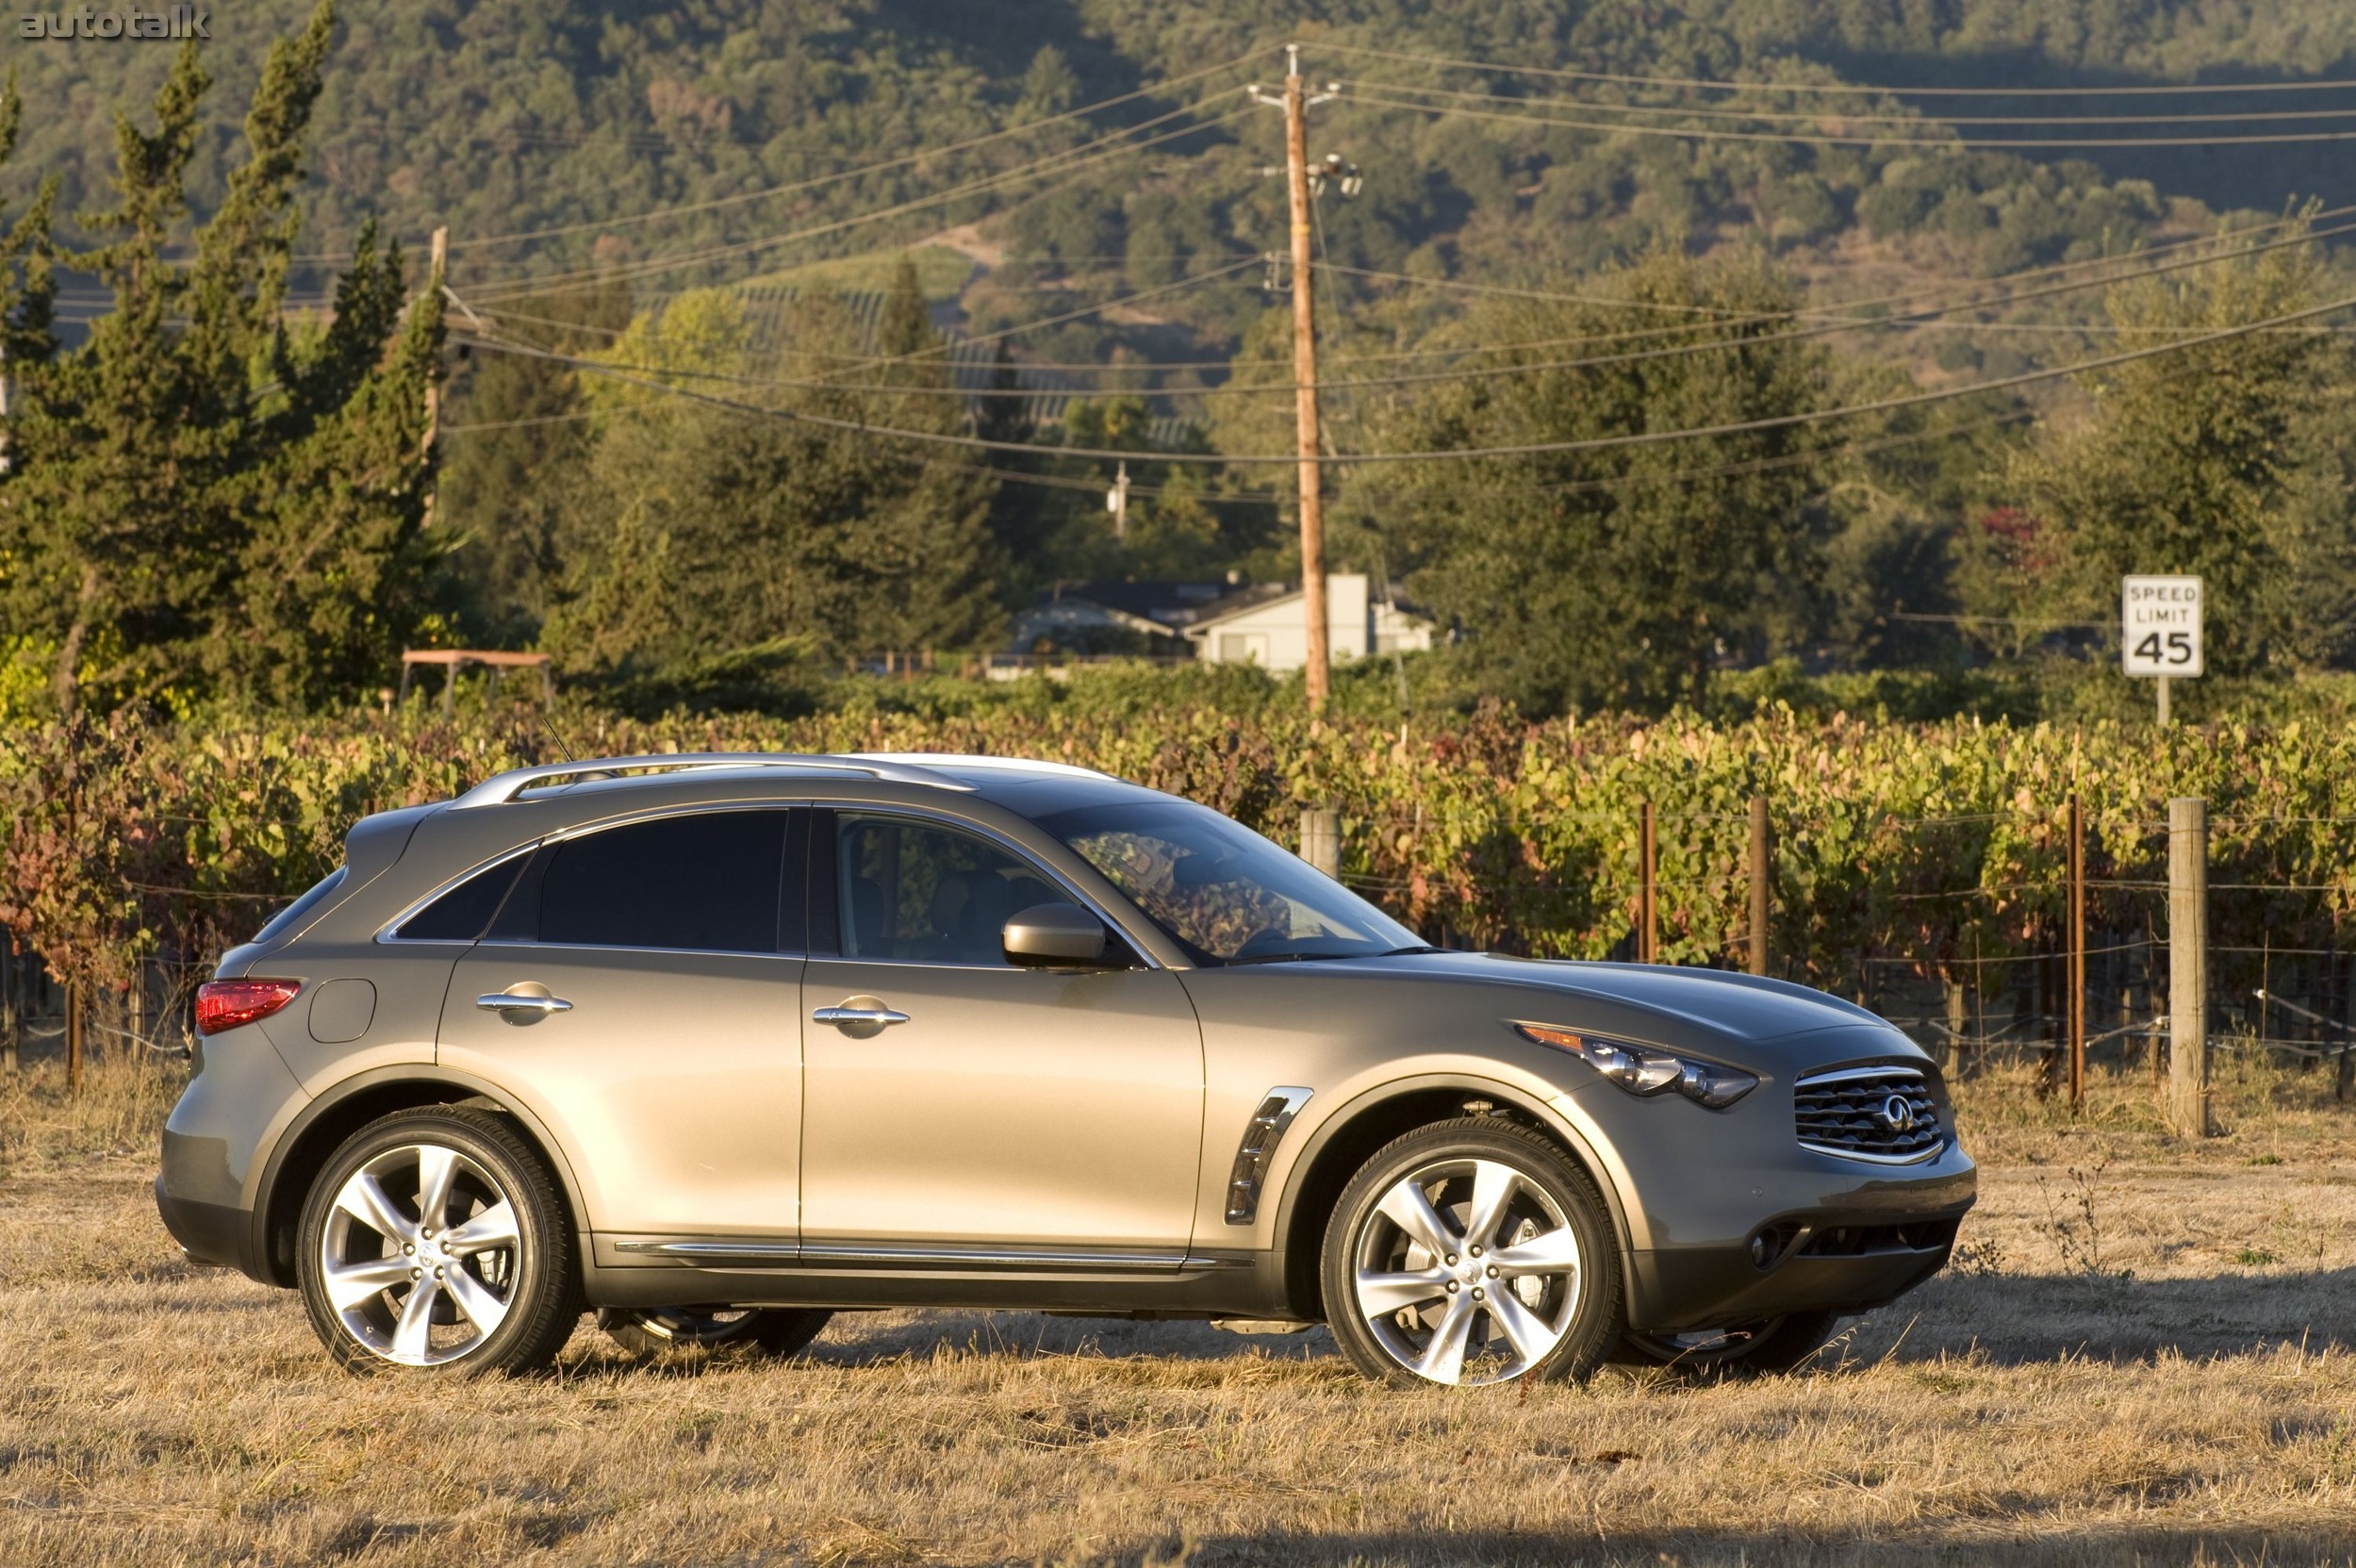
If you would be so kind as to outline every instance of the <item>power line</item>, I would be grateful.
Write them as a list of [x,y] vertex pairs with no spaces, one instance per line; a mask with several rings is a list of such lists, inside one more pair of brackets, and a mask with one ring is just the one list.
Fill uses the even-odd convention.
[[[1162,95],[1173,89],[1247,64],[1268,51],[1260,50],[1062,112],[952,142],[881,160],[858,164],[808,179],[696,202],[668,206],[632,215],[453,240],[450,248],[456,252],[598,230],[603,231],[677,217],[737,206],[779,196],[798,193],[865,175],[907,167],[1079,119],[1146,97]],[[338,260],[340,256],[296,257],[295,260]]]
[[[1714,425],[1508,446],[1415,452],[1341,454],[1334,461],[1357,464],[1550,455],[1655,445],[1676,440],[1714,437],[1806,426],[1837,419],[1898,411],[2053,380],[2249,336],[2253,333],[2314,319],[2356,305],[2356,295],[2327,304],[2182,339],[1971,384],[1859,404]],[[1059,447],[887,426],[738,402],[620,373],[592,359],[484,340],[485,349],[575,365],[619,381],[726,409],[858,434],[972,449],[1020,452],[1113,460],[1138,455],[1126,450]],[[1172,453],[1158,454],[1155,461],[1182,464],[1246,465],[1298,464],[1297,454]]]
[[[1916,147],[1982,151],[2216,147],[2227,145],[2319,144],[2356,140],[2356,130],[2171,138],[1995,139],[1807,135],[1765,131],[1710,130],[1568,119],[1502,111],[1486,111],[1457,106],[1423,104],[1354,93],[1348,103],[1434,115],[1447,114],[1541,126],[1708,142],[1770,142],[1793,145],[1863,147]],[[1545,100],[1498,100],[1544,106]]]
[[[491,281],[487,299],[568,290],[559,285],[596,286],[737,256],[835,233],[872,222],[943,204],[1050,172],[1061,173],[1111,157],[1133,153],[1217,127],[1251,112],[1244,107],[1141,140],[1129,140],[1138,132],[1196,111],[1192,107],[1178,109],[1076,148],[924,196],[804,229],[613,267]],[[1242,91],[1238,88],[1212,95],[1212,101]]]
[[1419,53],[1376,49],[1320,41],[1315,47],[1333,53],[1467,70],[1496,72],[1557,79],[1592,81],[1627,86],[1822,95],[1860,95],[1864,94],[2016,98],[2204,94],[2324,91],[2356,88],[2356,79],[2258,83],[2215,83],[2056,88],[1901,87],[1867,84],[1793,84],[1602,73],[1462,59]]
[[1344,87],[1370,86],[1453,99],[1475,101],[1504,98],[1509,101],[1622,114],[1733,120],[1783,124],[1818,124],[1834,119],[1845,124],[1889,124],[1926,128],[1955,125],[1996,126],[2154,125],[2303,122],[2356,119],[2356,106],[2337,108],[2149,115],[2034,116],[1980,116],[1918,112],[1903,114],[1854,113],[1843,108],[1780,111],[1705,105],[1633,105],[1581,98],[1528,98],[1489,91],[1472,91],[1376,79],[1343,78]]

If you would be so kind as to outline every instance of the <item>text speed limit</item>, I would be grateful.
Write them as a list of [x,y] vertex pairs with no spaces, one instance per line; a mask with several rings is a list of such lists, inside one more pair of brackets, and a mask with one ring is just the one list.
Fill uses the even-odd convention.
[[2192,677],[2203,674],[2202,626],[2202,582],[2199,576],[2129,576],[2122,578],[2122,662],[2124,672],[2131,677]]

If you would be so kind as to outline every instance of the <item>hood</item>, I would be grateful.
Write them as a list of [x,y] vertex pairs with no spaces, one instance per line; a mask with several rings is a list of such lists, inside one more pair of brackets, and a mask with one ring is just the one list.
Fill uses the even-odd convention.
[[1728,971],[1669,966],[1535,960],[1483,953],[1446,952],[1321,964],[1321,971],[1353,970],[1421,985],[1438,983],[1478,987],[1488,993],[1479,1008],[1502,1018],[1550,1024],[1670,1049],[1686,1049],[1747,1066],[1803,1072],[1826,1063],[1896,1056],[1927,1061],[1925,1053],[1894,1026],[1867,1010],[1824,992],[1780,981]]

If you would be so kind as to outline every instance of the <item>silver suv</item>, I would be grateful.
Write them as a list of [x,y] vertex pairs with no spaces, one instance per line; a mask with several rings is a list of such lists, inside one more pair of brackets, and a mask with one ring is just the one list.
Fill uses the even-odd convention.
[[1820,1347],[1835,1316],[1882,1305],[1940,1268],[1975,1187],[1933,1064],[1889,1024],[1825,994],[1723,972],[1442,952],[1293,856],[1212,810],[1072,767],[971,757],[712,755],[617,759],[506,772],[445,803],[371,816],[350,833],[345,865],[226,956],[200,998],[201,1065],[164,1131],[158,1205],[189,1254],[299,1291],[328,1351],[349,1369],[524,1369],[549,1361],[586,1310],[632,1347],[733,1341],[784,1354],[803,1346],[835,1310],[919,1305],[1217,1319],[1260,1329],[1323,1323],[1367,1375],[1407,1384],[1583,1376],[1607,1357],[1715,1368],[1789,1366]]

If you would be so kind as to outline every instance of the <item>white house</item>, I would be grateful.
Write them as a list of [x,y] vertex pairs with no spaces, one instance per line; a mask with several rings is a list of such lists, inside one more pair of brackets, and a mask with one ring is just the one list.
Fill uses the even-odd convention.
[[[1201,660],[1212,663],[1257,663],[1275,673],[1295,670],[1307,664],[1307,625],[1300,587],[1271,594],[1264,586],[1202,607],[1183,634],[1196,644]],[[1431,625],[1390,602],[1374,602],[1365,574],[1337,572],[1326,577],[1328,651],[1336,664],[1376,653],[1425,650],[1431,646]]]

